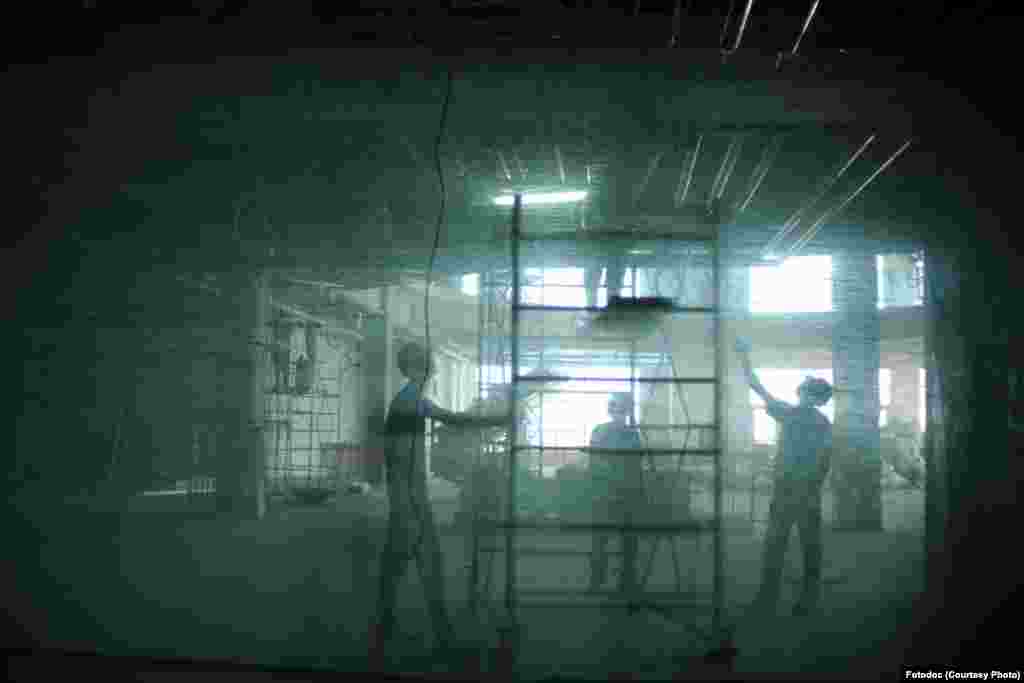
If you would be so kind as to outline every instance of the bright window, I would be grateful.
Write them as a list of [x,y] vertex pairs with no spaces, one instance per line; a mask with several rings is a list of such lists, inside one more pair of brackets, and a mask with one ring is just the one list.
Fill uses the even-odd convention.
[[878,309],[893,306],[919,306],[923,304],[923,262],[919,254],[886,254],[877,256]]
[[[630,392],[630,385],[628,381],[609,383],[602,382],[598,388],[593,382],[579,381],[570,381],[558,384],[558,393],[544,394],[542,403],[539,396],[531,399],[533,429],[537,430],[537,438],[530,440],[537,445],[554,446],[579,446],[588,444],[591,433],[596,426],[610,420],[607,409],[610,392]],[[622,377],[629,374],[629,368],[621,367],[595,366],[587,369],[586,376],[598,378]],[[545,475],[553,476],[555,469],[569,462],[563,452],[553,451],[545,456]],[[564,375],[571,373],[571,369],[554,366],[547,369],[553,374]],[[599,389],[602,393],[589,393]]]
[[832,310],[832,256],[810,255],[789,258],[779,266],[753,266],[750,270],[750,311],[754,313],[801,313],[828,312]]
[[892,379],[891,370],[882,367],[879,372],[879,390],[880,402],[879,427],[882,428],[886,426],[891,402],[891,393]]
[[461,283],[461,289],[464,294],[471,296],[478,296],[480,291],[480,273],[471,273],[462,276]]
[[[807,313],[832,311],[832,258],[827,255],[790,257],[780,265],[750,267],[750,311],[754,313]],[[876,254],[877,290],[877,307],[923,305],[924,264],[920,254]]]
[[[583,268],[552,268],[548,269],[528,268],[523,271],[522,296],[525,303],[536,305],[580,307],[587,305]],[[596,306],[607,306],[607,272],[602,275],[601,284],[598,288]],[[629,294],[633,284],[633,268],[626,268],[623,275],[622,294]]]
[[767,413],[763,404],[759,406],[754,406],[754,418],[753,422],[754,434],[754,443],[761,444],[773,444],[777,443],[777,423]]

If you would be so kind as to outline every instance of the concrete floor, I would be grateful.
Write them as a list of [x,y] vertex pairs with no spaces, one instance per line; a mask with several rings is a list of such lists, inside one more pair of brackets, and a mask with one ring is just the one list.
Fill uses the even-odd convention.
[[[316,667],[354,671],[365,670],[368,627],[374,614],[381,514],[379,500],[356,496],[330,508],[278,508],[258,522],[231,523],[198,513],[190,520],[171,512],[107,510],[76,511],[24,506],[24,539],[37,550],[16,568],[19,599],[15,609],[24,633],[39,646],[154,657],[229,659],[270,667]],[[888,530],[881,533],[826,533],[826,589],[820,614],[801,618],[787,616],[793,584],[789,583],[778,616],[749,619],[743,613],[757,585],[760,545],[759,532],[741,517],[730,518],[725,536],[727,623],[735,625],[736,676],[772,675],[836,678],[899,670],[899,632],[911,621],[915,594],[922,588],[921,524],[924,500],[918,490],[887,491],[884,509]],[[642,680],[723,675],[696,659],[708,649],[694,629],[708,626],[710,620],[693,615],[675,621],[647,611],[631,615],[621,608],[534,608],[522,610],[519,672],[525,680],[554,675],[594,678],[625,671]],[[481,670],[469,677],[496,675],[497,620],[485,610],[475,620],[466,613],[468,556],[464,537],[448,526],[443,534],[448,594],[461,639],[482,653]],[[430,625],[414,571],[400,591],[400,645],[389,665],[398,673],[439,673],[430,651]],[[523,582],[550,587],[584,586],[586,558],[523,559]],[[710,590],[710,537],[697,547],[692,540],[681,542],[680,557],[686,586],[694,575],[699,589]],[[648,587],[670,588],[674,581],[671,554],[661,550]],[[583,537],[543,540],[585,551],[590,543]],[[788,556],[790,579],[799,575],[800,553],[794,541]],[[494,586],[504,585],[499,570]]]

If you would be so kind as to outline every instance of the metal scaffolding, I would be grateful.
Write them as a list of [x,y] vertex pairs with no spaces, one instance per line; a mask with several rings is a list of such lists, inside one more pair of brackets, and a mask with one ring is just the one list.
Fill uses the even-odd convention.
[[[470,529],[470,601],[474,615],[483,603],[497,612],[494,582],[497,556],[504,553],[502,650],[515,661],[519,616],[525,608],[622,607],[631,615],[646,611],[687,624],[713,642],[724,634],[723,489],[720,404],[722,367],[717,229],[701,236],[646,233],[640,230],[590,240],[586,234],[522,233],[522,196],[517,194],[513,209],[510,271],[496,270],[481,276],[479,390],[483,397],[503,386],[512,396],[509,427],[485,438],[473,472],[488,471],[473,483],[486,482],[490,496],[475,495]],[[547,470],[597,458],[634,458],[643,462],[644,500],[622,520],[597,520],[582,507],[555,510],[530,503],[530,488],[549,489]],[[592,590],[522,585],[522,562],[547,558],[584,558],[592,553],[569,544],[601,534],[616,536],[635,550],[607,553],[630,564],[629,573],[643,579],[629,590]],[[546,434],[556,433],[544,416],[558,401],[628,392],[642,415],[633,425],[641,437],[641,449],[592,448],[585,434],[563,436],[548,444]],[[671,309],[659,324],[661,335],[631,329],[629,320],[603,327],[609,307],[545,302],[545,269],[599,270],[607,266],[606,298],[626,289],[630,296],[616,300],[634,304],[655,297],[672,299]],[[675,571],[675,591],[648,587],[657,555],[667,541]],[[691,552],[691,583],[684,589],[679,544],[686,537],[696,543],[711,537],[712,553]],[[707,271],[709,287],[691,297],[680,265],[687,262]],[[710,505],[694,505],[693,486],[711,488]],[[706,561],[710,580],[702,590],[695,578],[698,561]],[[677,374],[678,358],[686,359],[687,376]],[[664,274],[676,274],[666,292]],[[492,490],[498,476],[505,478],[500,490]]]

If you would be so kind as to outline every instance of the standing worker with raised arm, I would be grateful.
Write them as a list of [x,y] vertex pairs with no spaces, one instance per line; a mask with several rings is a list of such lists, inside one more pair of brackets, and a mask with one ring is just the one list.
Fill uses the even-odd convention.
[[832,387],[825,380],[809,377],[797,387],[798,402],[796,406],[778,400],[768,393],[753,371],[749,357],[750,343],[742,338],[737,340],[736,347],[749,385],[765,402],[768,414],[778,422],[780,435],[774,475],[774,490],[770,510],[770,519],[763,552],[761,584],[754,606],[755,611],[774,611],[778,601],[785,554],[791,526],[798,526],[803,553],[804,569],[802,590],[793,614],[806,614],[816,607],[819,595],[822,569],[821,508],[821,488],[829,470],[832,445],[832,427],[828,420],[818,409],[831,399]]
[[397,590],[411,559],[415,558],[430,611],[439,654],[447,654],[454,643],[454,635],[444,598],[444,576],[440,541],[428,495],[425,449],[426,420],[433,419],[449,424],[482,428],[504,426],[509,423],[509,415],[484,416],[452,412],[439,407],[424,396],[435,366],[427,349],[421,344],[409,343],[402,346],[397,355],[398,368],[409,381],[391,402],[384,428],[390,439],[386,463],[386,476],[389,505],[387,540],[381,561],[378,618],[371,641],[371,667],[381,669],[394,630]]

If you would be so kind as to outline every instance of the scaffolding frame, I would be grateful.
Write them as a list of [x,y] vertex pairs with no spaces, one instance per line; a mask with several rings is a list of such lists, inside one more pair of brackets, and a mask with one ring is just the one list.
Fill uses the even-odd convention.
[[[518,654],[519,612],[525,608],[623,607],[631,614],[644,609],[676,621],[678,611],[710,613],[709,639],[717,646],[728,639],[729,631],[724,624],[723,455],[721,427],[723,414],[722,378],[724,371],[721,325],[721,265],[717,229],[713,237],[638,232],[629,236],[634,241],[669,239],[678,243],[698,242],[710,247],[711,291],[714,306],[675,307],[673,315],[710,314],[713,327],[711,337],[714,350],[713,377],[686,378],[673,375],[669,378],[637,377],[637,345],[631,341],[629,386],[635,402],[638,385],[666,384],[675,388],[688,384],[703,384],[712,386],[713,417],[711,424],[651,425],[658,429],[703,427],[713,435],[710,446],[688,448],[688,440],[682,449],[657,449],[645,447],[631,457],[677,455],[680,465],[675,475],[680,476],[682,457],[698,457],[709,460],[712,468],[713,510],[711,519],[659,524],[604,524],[522,519],[519,513],[519,458],[524,451],[538,452],[542,464],[544,452],[581,448],[540,445],[521,444],[522,390],[539,379],[521,374],[522,311],[587,313],[606,310],[594,307],[547,306],[524,302],[520,246],[534,237],[522,235],[522,194],[516,194],[512,208],[510,294],[509,302],[493,301],[502,284],[496,273],[482,273],[480,290],[479,389],[481,395],[495,383],[487,381],[485,340],[495,331],[487,309],[498,303],[510,306],[507,357],[499,347],[499,359],[510,359],[511,414],[504,444],[482,444],[486,457],[500,456],[504,459],[505,491],[504,518],[488,524],[474,513],[471,528],[470,606],[474,616],[478,616],[482,592],[490,597],[494,562],[500,553],[505,553],[504,621],[499,628],[500,646],[507,666],[513,666]],[[654,539],[642,585],[645,589],[660,542],[669,538],[676,572],[676,591],[642,592],[627,595],[614,591],[600,591],[524,588],[519,585],[518,559],[531,556],[589,556],[589,551],[519,547],[517,542],[522,531],[559,534],[604,533],[636,534]],[[698,541],[710,534],[712,538],[711,600],[700,601],[697,589],[681,590],[677,541],[688,536]],[[618,381],[592,377],[545,377],[543,381]],[[481,556],[487,556],[489,570],[486,584],[481,587]],[[607,598],[599,602],[572,600],[584,596]],[[636,298],[637,270],[633,268],[632,290]],[[635,558],[637,565],[645,554],[638,549]],[[622,450],[607,453],[631,458]],[[538,235],[539,240],[550,239],[549,235]],[[495,543],[501,535],[505,543]]]
[[[506,323],[497,315],[502,293],[510,290],[512,284],[502,280],[499,272],[481,273],[478,309],[478,397],[489,396],[496,387],[505,386],[504,367],[500,362],[496,365],[486,362],[490,360],[501,360],[504,356],[504,339],[508,333],[501,328]],[[473,473],[468,498],[470,507],[469,530],[469,611],[474,618],[479,617],[481,593],[490,594],[495,555],[488,555],[487,573],[482,585],[481,555],[487,554],[486,548],[481,544],[482,508],[480,494],[477,488],[482,482],[480,475],[482,462],[490,463],[502,461],[507,453],[508,440],[485,433],[481,437],[479,452],[472,466]],[[493,374],[496,370],[503,375],[495,381]]]

